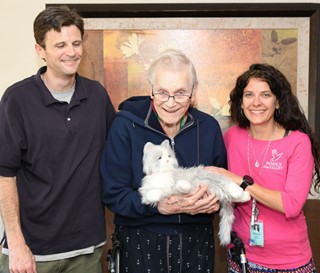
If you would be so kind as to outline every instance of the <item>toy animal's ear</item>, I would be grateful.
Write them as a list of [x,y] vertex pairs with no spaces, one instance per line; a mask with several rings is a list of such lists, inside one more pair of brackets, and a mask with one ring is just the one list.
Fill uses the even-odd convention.
[[170,147],[169,140],[165,139],[167,140],[164,140],[161,144],[161,146],[168,147]]
[[147,142],[144,146],[144,153],[149,152],[152,148],[154,146],[151,142]]

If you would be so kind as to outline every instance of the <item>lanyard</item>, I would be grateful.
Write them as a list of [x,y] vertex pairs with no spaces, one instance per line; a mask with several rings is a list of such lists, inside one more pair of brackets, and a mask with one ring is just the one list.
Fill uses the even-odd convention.
[[252,208],[251,221],[250,223],[252,227],[254,224],[258,219],[259,211],[257,205],[257,203],[255,199],[252,199]]

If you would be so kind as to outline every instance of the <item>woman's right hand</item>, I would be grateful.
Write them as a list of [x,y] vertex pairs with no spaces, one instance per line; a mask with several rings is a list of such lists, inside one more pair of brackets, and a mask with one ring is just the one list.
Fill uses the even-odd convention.
[[230,180],[238,185],[241,185],[242,181],[242,177],[231,172],[225,169],[220,167],[211,166],[207,166],[203,168],[203,169],[209,172],[217,174],[220,174],[226,177]]

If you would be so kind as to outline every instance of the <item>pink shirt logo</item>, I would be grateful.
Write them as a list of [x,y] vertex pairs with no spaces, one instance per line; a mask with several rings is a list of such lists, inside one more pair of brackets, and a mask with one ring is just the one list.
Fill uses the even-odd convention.
[[272,149],[271,156],[272,154],[272,156],[269,161],[266,161],[263,167],[264,169],[277,170],[281,171],[283,168],[282,162],[278,162],[282,156],[283,154],[283,152],[280,153],[276,150],[278,149]]
[[277,153],[279,152],[275,149],[272,149],[272,158],[270,160],[274,162],[274,161],[278,161],[280,159],[283,154],[284,153]]

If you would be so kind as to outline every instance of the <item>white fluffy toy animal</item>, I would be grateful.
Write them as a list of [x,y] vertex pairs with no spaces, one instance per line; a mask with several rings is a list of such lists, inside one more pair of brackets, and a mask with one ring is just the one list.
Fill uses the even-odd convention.
[[220,244],[224,246],[230,243],[230,238],[234,219],[233,202],[245,202],[250,200],[250,196],[248,192],[243,191],[243,189],[222,175],[211,173],[203,169],[203,166],[184,168],[178,166],[178,162],[168,140],[164,140],[160,145],[155,145],[150,142],[146,143],[144,147],[143,162],[143,171],[146,174],[142,181],[142,185],[139,189],[142,199],[142,203],[148,205],[156,206],[159,201],[173,194],[186,194],[192,192],[199,184],[208,184],[208,190],[216,194],[219,199],[221,207],[219,212],[220,218],[218,235],[220,240]]

